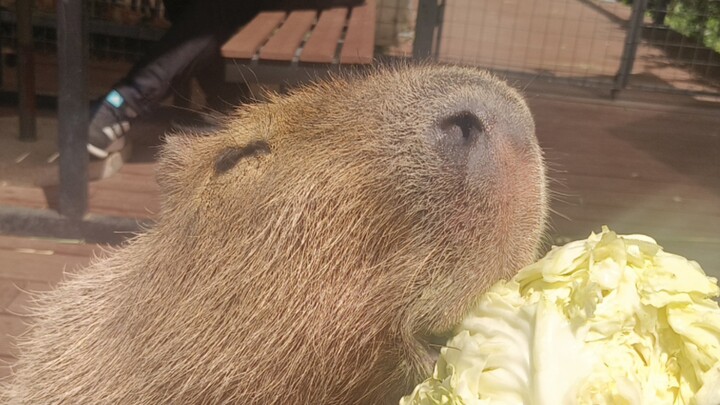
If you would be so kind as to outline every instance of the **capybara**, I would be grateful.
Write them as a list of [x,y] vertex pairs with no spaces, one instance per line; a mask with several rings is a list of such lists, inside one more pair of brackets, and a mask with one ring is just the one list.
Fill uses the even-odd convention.
[[32,315],[37,322],[22,340],[14,378],[5,388],[11,404],[393,404],[431,373],[439,346],[489,285],[534,260],[546,218],[546,181],[542,155],[535,136],[533,119],[522,97],[497,77],[473,68],[424,65],[378,69],[354,76],[332,78],[261,103],[240,107],[215,133],[205,136],[175,135],[168,138],[157,169],[164,200],[154,228],[132,239],[127,245],[66,279],[57,289],[41,297]]

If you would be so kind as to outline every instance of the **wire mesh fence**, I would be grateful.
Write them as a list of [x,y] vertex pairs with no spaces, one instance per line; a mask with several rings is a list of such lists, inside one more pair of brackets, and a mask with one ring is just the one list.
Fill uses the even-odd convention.
[[566,0],[521,0],[487,1],[460,0],[447,3],[441,39],[439,58],[444,61],[468,63],[504,70],[569,78],[584,82],[612,83],[622,53],[625,34],[623,28],[602,14],[608,14],[627,19],[630,14],[625,6],[614,3],[603,3],[592,1]]
[[643,28],[636,61],[629,86],[638,88],[653,89],[673,88],[701,93],[718,93],[720,89],[720,0],[650,0],[643,21]]
[[[719,74],[720,68],[720,0],[637,0],[638,18],[633,19],[633,0],[449,0],[445,1],[403,0],[385,0],[380,2],[380,14],[386,16],[378,21],[378,32],[389,33],[392,29],[386,26],[396,22],[394,42],[385,38],[385,52],[396,55],[407,54],[412,47],[403,43],[403,29],[397,16],[400,12],[411,15],[406,20],[414,20],[424,3],[439,4],[438,40],[434,44],[435,55],[439,61],[475,65],[504,72],[546,77],[575,84],[616,88],[623,69],[628,69],[627,87],[655,90],[718,94],[720,90]],[[625,54],[635,39],[638,45],[633,53]],[[629,57],[632,63],[625,61]]]
[[[380,55],[409,56],[413,54],[413,42],[423,26],[417,26],[418,11],[426,4],[439,5],[434,55],[439,61],[475,65],[503,72],[545,77],[580,85],[618,87],[618,77],[627,68],[627,88],[720,94],[720,0],[636,0],[635,8],[641,9],[639,18],[632,19],[633,0],[377,0],[376,44]],[[162,0],[85,0],[88,8],[91,58],[133,61],[141,56],[150,43],[158,39],[169,25]],[[55,0],[35,0],[33,36],[36,50],[53,52],[56,44],[54,16]],[[4,53],[12,52],[16,38],[13,9],[15,0],[0,0],[0,39]],[[635,54],[626,54],[629,42],[633,41],[633,30],[637,31],[637,47]]]
[[[133,61],[138,59],[152,42],[156,41],[170,24],[164,17],[165,9],[161,0],[86,0],[88,23],[90,58]],[[33,6],[33,41],[36,52],[54,52],[57,44],[55,12],[57,0],[35,0]],[[16,0],[0,0],[0,39],[4,53],[13,54],[17,38],[16,16],[15,14]]]

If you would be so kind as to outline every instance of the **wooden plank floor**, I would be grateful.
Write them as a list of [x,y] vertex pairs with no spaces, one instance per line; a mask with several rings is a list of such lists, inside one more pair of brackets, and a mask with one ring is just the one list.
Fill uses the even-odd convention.
[[7,365],[13,361],[15,353],[14,338],[26,330],[26,323],[30,320],[26,307],[30,296],[29,292],[45,291],[57,283],[63,276],[63,271],[72,271],[88,264],[94,255],[101,255],[103,250],[100,246],[84,244],[77,241],[68,241],[0,236],[0,378],[7,376],[10,371]]
[[[163,120],[144,120],[134,125],[130,134],[133,141],[133,153],[131,159],[123,165],[117,173],[103,180],[90,182],[88,193],[89,213],[99,215],[147,219],[153,217],[160,209],[159,188],[155,180],[156,163],[155,158],[160,143],[159,138],[165,133],[166,127],[162,122],[169,117],[167,111],[163,109]],[[0,205],[40,209],[56,209],[58,201],[58,186],[34,187],[28,186],[23,182],[13,183],[11,178],[0,170]],[[11,140],[2,138],[6,135],[0,130],[0,148]],[[41,133],[39,137],[56,137],[55,133]],[[1,114],[7,114],[6,110]],[[53,164],[57,166],[57,161]]]
[[[111,177],[101,181],[91,182],[88,190],[89,202],[89,212],[93,214],[137,218],[152,218],[159,209],[159,190],[155,181],[155,163],[130,162],[124,165],[119,172]],[[0,204],[5,205],[41,209],[57,209],[57,187],[38,188],[12,185],[1,185],[0,190]]]
[[654,237],[668,251],[683,255],[699,262],[709,274],[720,277],[720,109],[700,111],[667,106],[625,103],[614,104],[574,99],[551,99],[536,96],[529,101],[535,115],[539,140],[546,153],[553,194],[550,234],[558,241],[585,237],[592,230],[599,230],[603,224],[622,233],[643,233]]

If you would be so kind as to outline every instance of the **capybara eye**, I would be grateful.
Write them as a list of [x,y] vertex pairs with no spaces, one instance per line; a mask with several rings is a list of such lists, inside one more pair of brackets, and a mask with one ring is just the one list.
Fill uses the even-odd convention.
[[474,142],[477,138],[483,134],[485,130],[483,125],[479,118],[474,114],[468,111],[464,111],[446,118],[440,123],[440,127],[447,135],[460,137],[461,135],[463,141],[470,144]]
[[231,147],[223,150],[218,156],[215,163],[215,170],[217,174],[225,173],[234,167],[244,158],[266,154],[271,152],[269,144],[265,141],[259,140],[261,141],[254,141],[243,147]]

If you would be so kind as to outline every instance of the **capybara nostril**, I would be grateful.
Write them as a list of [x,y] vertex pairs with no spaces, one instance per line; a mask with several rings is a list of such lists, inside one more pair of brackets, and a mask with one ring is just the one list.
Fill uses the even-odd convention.
[[471,111],[462,110],[448,115],[441,118],[437,124],[438,130],[434,136],[437,150],[447,159],[446,163],[452,166],[463,166],[467,164],[468,160],[468,156],[473,148],[478,147],[485,135],[485,128],[480,118]]
[[448,137],[457,138],[461,137],[463,142],[468,145],[469,145],[476,141],[478,137],[483,135],[485,131],[484,126],[480,119],[473,113],[469,111],[463,111],[445,118],[440,122],[440,127]]

